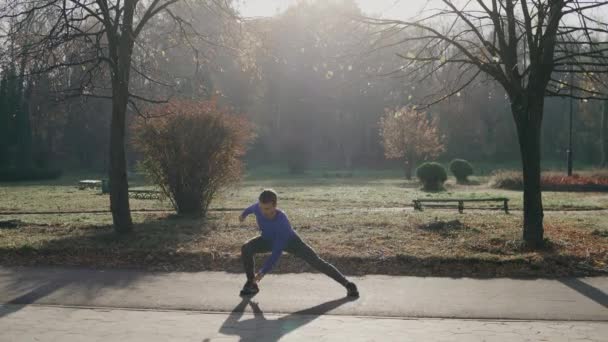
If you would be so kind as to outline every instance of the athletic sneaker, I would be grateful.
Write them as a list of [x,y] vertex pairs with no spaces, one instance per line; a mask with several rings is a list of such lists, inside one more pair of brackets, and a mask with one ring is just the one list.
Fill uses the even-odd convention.
[[251,296],[256,294],[259,292],[259,288],[257,284],[249,281],[247,281],[240,293],[241,296]]
[[359,293],[357,287],[354,283],[350,282],[348,282],[345,287],[346,287],[347,291],[347,296],[350,297],[359,297]]

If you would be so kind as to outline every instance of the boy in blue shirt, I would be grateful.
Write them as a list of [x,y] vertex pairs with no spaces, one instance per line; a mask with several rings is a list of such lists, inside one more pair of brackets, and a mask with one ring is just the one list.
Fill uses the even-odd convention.
[[[287,216],[284,212],[277,208],[277,194],[272,190],[265,190],[260,194],[258,203],[252,205],[243,211],[240,217],[242,223],[250,213],[255,215],[261,235],[246,242],[242,247],[242,259],[248,280],[241,291],[241,296],[253,295],[259,292],[258,282],[272,269],[284,250],[301,258],[307,262],[314,268],[335,280],[347,289],[347,295],[351,297],[358,297],[359,293],[355,284],[347,280],[335,267],[319,257],[313,249],[305,243],[301,239],[292,228]],[[255,263],[253,258],[256,253],[272,252],[270,257],[266,261],[258,273],[254,274]]]

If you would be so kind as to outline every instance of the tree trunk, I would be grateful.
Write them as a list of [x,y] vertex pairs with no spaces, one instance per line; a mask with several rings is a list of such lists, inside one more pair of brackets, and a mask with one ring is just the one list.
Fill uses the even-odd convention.
[[524,217],[523,238],[528,247],[537,248],[543,245],[544,237],[543,220],[544,216],[543,211],[541,188],[541,127],[544,99],[542,95],[536,97],[530,96],[528,104],[514,101],[512,107],[513,112],[516,122],[523,168],[524,196]]
[[411,158],[404,160],[404,165],[405,177],[407,180],[411,180],[413,175],[414,164],[415,164],[414,160]]
[[133,230],[133,226],[129,204],[128,191],[127,168],[125,148],[126,112],[129,99],[129,91],[131,60],[134,42],[133,30],[132,26],[136,0],[124,0],[124,7],[122,31],[120,35],[109,34],[108,38],[110,55],[113,62],[112,73],[112,114],[110,140],[110,201],[114,227],[116,233],[127,233]]
[[128,185],[126,164],[125,143],[125,121],[128,99],[128,88],[122,83],[118,81],[113,81],[112,116],[110,134],[110,169],[109,173],[110,187],[110,203],[113,220],[114,228],[117,233],[126,233],[131,231],[133,226],[130,210],[128,194]]
[[[21,91],[22,97],[17,100],[19,104],[17,114],[17,125],[16,129],[18,136],[18,150],[16,163],[19,170],[30,170],[32,167],[32,131],[30,117],[30,108],[29,104],[31,96],[32,87],[29,85]],[[24,81],[20,80],[20,84]]]
[[7,81],[6,74],[3,74],[0,80],[0,168],[8,166],[9,162],[8,158],[9,136],[9,127],[10,121],[9,117]]
[[603,104],[603,109],[601,125],[601,141],[602,149],[601,154],[602,152],[601,167],[608,167],[608,100],[605,100]]

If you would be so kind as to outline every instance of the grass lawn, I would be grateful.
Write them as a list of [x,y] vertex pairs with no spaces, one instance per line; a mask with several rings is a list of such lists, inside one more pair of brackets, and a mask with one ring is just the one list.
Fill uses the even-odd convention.
[[[319,253],[349,274],[392,274],[466,276],[554,276],[580,274],[598,274],[608,266],[608,216],[606,211],[558,211],[566,209],[608,209],[608,193],[545,193],[545,226],[548,243],[544,251],[527,251],[521,247],[521,211],[515,211],[510,216],[498,211],[466,210],[463,215],[454,210],[427,210],[418,213],[403,207],[411,205],[411,199],[425,197],[466,197],[504,196],[510,198],[512,208],[521,208],[521,192],[489,189],[485,175],[475,179],[480,185],[460,186],[450,180],[444,193],[430,194],[419,191],[417,183],[401,180],[397,172],[356,172],[346,178],[338,178],[324,171],[311,176],[289,177],[283,174],[274,174],[272,179],[252,173],[239,186],[223,191],[212,206],[216,208],[242,208],[254,201],[260,190],[271,186],[279,192],[281,207],[286,210],[295,228]],[[17,228],[0,228],[0,264],[41,264],[101,267],[145,268],[159,270],[225,270],[239,272],[241,268],[239,259],[240,247],[246,239],[256,236],[255,223],[251,218],[243,225],[238,223],[236,212],[219,212],[215,211],[205,220],[178,218],[168,212],[148,213],[134,212],[135,231],[131,236],[117,237],[112,234],[110,214],[2,215],[0,220],[18,219],[23,223]],[[76,190],[76,178],[67,177],[59,181],[31,184],[0,184],[0,212],[15,211],[83,211],[108,209],[108,197],[91,190]],[[297,272],[310,269],[301,262],[285,254],[277,268],[277,272]],[[131,200],[132,209],[170,209],[168,202]],[[145,186],[140,179],[134,185]]]

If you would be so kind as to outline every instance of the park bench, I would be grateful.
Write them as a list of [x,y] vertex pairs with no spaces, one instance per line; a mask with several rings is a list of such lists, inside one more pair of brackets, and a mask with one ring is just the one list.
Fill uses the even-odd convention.
[[129,197],[136,199],[150,199],[148,200],[156,199],[160,199],[161,192],[160,191],[152,190],[135,190],[129,189]]
[[458,212],[462,213],[464,209],[464,203],[467,202],[502,202],[502,206],[498,208],[503,209],[506,214],[510,213],[509,212],[508,204],[509,198],[499,197],[497,198],[488,198],[466,199],[417,199],[413,200],[414,208],[416,210],[422,211],[423,204],[429,207],[445,207],[445,204],[453,203],[457,203]]
[[78,188],[81,190],[83,190],[87,188],[94,189],[103,187],[102,186],[102,181],[100,180],[80,180],[78,183]]

